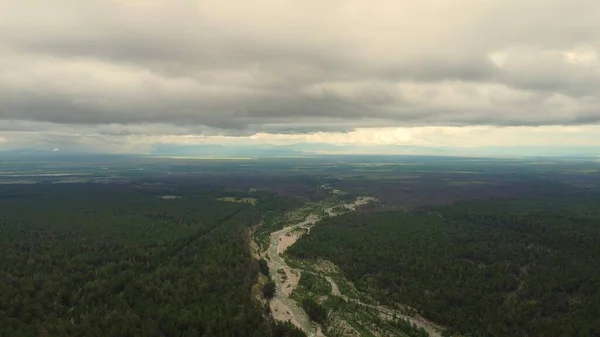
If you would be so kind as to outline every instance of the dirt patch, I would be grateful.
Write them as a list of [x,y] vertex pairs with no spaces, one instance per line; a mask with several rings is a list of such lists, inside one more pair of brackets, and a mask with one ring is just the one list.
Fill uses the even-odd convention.
[[328,276],[325,276],[326,280],[330,283],[331,289],[331,295],[335,296],[342,297],[344,298],[339,289],[338,285]]
[[286,235],[281,236],[278,244],[277,251],[278,254],[281,254],[297,241],[299,237],[298,233],[291,232]]
[[297,286],[300,278],[300,274],[299,272],[288,267],[285,267],[284,269],[286,280],[283,282],[281,290],[283,294],[284,295],[289,297],[293,291]]
[[322,329],[320,325],[318,325],[317,328],[316,336],[319,337],[326,337],[322,331]]
[[228,202],[239,203],[244,203],[254,205],[257,203],[257,199],[255,198],[243,197],[245,198],[235,197],[220,197],[222,198],[217,198],[218,201]]
[[278,298],[273,298],[270,302],[270,307],[273,318],[278,321],[284,321],[282,322],[288,321],[298,328],[303,330],[303,328],[295,318],[294,316],[287,306],[281,302]]

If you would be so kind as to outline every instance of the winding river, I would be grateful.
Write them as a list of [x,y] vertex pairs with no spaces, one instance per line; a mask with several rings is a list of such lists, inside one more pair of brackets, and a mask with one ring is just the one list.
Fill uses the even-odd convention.
[[[312,323],[305,312],[294,300],[290,298],[290,295],[297,285],[300,275],[300,271],[289,266],[281,255],[286,249],[297,241],[305,232],[309,232],[311,227],[321,219],[317,214],[311,213],[302,222],[289,226],[275,232],[271,233],[270,244],[265,256],[269,266],[271,279],[276,283],[276,293],[270,304],[273,316],[276,320],[285,321],[289,321],[297,327],[307,333],[308,337],[320,336],[324,336],[318,325]],[[352,203],[336,205],[325,210],[325,212],[329,217],[339,215],[345,213],[333,211],[337,209],[343,209],[347,211],[354,211],[358,206],[366,204],[375,200],[369,197],[360,197]],[[307,231],[297,231],[297,229],[304,229]]]
[[[303,221],[274,232],[270,236],[270,244],[265,256],[269,267],[271,279],[276,283],[276,293],[270,304],[272,314],[275,320],[288,321],[303,331],[310,337],[324,337],[320,327],[311,321],[297,302],[289,297],[296,287],[300,278],[301,270],[295,269],[289,266],[281,255],[286,249],[292,245],[303,235],[310,232],[310,228],[322,219],[316,214],[310,213]],[[325,276],[326,280],[330,283],[332,290],[332,295],[341,297],[346,300],[378,310],[382,318],[389,319],[396,317],[401,317],[406,319],[418,326],[423,328],[433,337],[441,337],[442,328],[420,317],[408,317],[397,311],[384,306],[367,304],[347,296],[341,293],[338,286],[331,277]],[[340,215],[349,211],[353,211],[359,206],[376,200],[370,197],[359,197],[355,202],[346,204],[339,204],[325,210],[326,214],[331,217]]]

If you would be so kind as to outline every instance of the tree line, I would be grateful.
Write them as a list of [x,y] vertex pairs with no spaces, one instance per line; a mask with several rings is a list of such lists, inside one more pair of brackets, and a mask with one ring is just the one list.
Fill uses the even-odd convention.
[[279,212],[288,208],[288,201],[267,193],[259,193],[257,206],[219,202],[216,198],[223,195],[223,190],[199,191],[171,200],[164,200],[148,193],[141,193],[140,187],[90,184],[14,186],[0,190],[0,321],[1,336],[275,336],[298,336],[291,325],[277,324],[264,315],[263,310],[251,297],[250,290],[260,267],[249,255],[247,228],[258,223],[265,211]]
[[486,200],[462,202],[452,205],[427,208],[411,212],[396,211],[365,214],[350,214],[328,219],[311,230],[311,235],[304,236],[287,252],[298,258],[311,259],[323,258],[336,263],[360,290],[369,292],[386,304],[402,303],[409,305],[422,315],[449,328],[445,335],[485,336],[600,336],[600,276],[596,263],[600,255],[600,211],[597,206],[600,198],[596,193],[582,192],[561,197],[515,200]]

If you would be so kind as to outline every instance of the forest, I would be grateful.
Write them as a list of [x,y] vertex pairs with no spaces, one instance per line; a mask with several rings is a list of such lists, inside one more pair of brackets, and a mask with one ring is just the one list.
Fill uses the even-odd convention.
[[[323,220],[286,251],[290,260],[310,262],[329,260],[341,268],[345,280],[354,284],[360,293],[390,307],[417,313],[446,328],[445,336],[600,336],[600,273],[597,266],[600,255],[600,199],[597,164],[574,161],[502,161],[428,158],[325,157],[308,159],[237,160],[128,159],[114,162],[58,163],[4,163],[0,178],[0,337],[15,336],[305,336],[290,324],[275,323],[267,310],[251,293],[260,272],[268,275],[268,266],[250,257],[250,232],[260,246],[270,239],[270,233],[313,212],[323,212],[316,206],[334,196],[338,202],[368,195],[380,200],[355,212]],[[323,278],[310,280],[306,273],[295,292],[299,304],[314,320],[332,328],[339,317],[352,323],[374,313],[331,295],[324,303],[322,299],[331,292]],[[411,336],[423,334],[401,320],[376,323]],[[270,283],[259,296],[272,297],[277,289]],[[344,195],[334,195],[333,189],[344,191]],[[309,294],[314,303],[299,296]],[[364,315],[344,315],[362,310]]]
[[600,194],[590,191],[523,199],[495,199],[459,202],[451,205],[426,207],[411,211],[393,211],[351,214],[325,220],[287,251],[292,257],[304,259],[325,259],[334,262],[357,287],[389,305],[406,304],[423,316],[447,327],[445,335],[480,336],[600,336],[600,272],[597,267],[600,256]]
[[264,214],[276,214],[297,206],[295,200],[264,192],[253,192],[257,204],[222,202],[217,198],[242,196],[216,187],[195,187],[189,184],[179,189],[177,197],[161,198],[156,188],[128,185],[73,184],[7,185],[0,190],[0,325],[0,336],[302,336],[300,332],[288,324],[274,324],[251,297],[250,289],[257,276],[260,265],[250,257],[248,245],[248,229],[260,222]]

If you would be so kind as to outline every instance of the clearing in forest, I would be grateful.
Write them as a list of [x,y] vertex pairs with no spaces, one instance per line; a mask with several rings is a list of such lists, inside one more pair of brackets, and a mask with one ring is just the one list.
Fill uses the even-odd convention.
[[239,203],[247,203],[253,205],[255,205],[257,203],[257,199],[255,198],[243,197],[220,197],[222,198],[217,198],[218,201],[228,202]]

